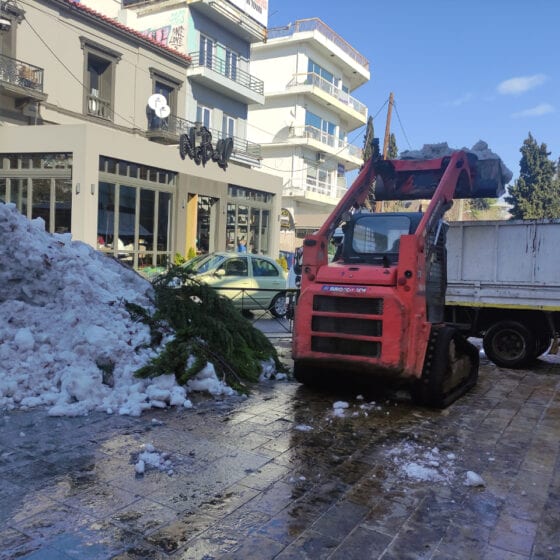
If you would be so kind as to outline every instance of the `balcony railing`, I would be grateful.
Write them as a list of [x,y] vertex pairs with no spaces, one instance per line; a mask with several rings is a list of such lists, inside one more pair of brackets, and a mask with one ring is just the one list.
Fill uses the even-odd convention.
[[336,136],[325,132],[317,128],[310,125],[299,127],[294,127],[290,137],[312,139],[332,148],[337,149],[341,152],[347,150],[352,157],[362,158],[362,149],[354,145],[350,144]]
[[106,119],[111,121],[112,117],[113,111],[112,112],[111,102],[94,95],[89,94],[87,97],[87,111],[89,115]]
[[36,66],[30,64],[4,55],[0,55],[0,81],[6,82],[12,85],[42,93],[43,91],[43,80],[44,70]]
[[329,182],[320,180],[314,177],[309,176],[303,181],[293,181],[284,187],[284,196],[305,196],[306,193],[313,195],[319,195],[329,197],[335,201],[341,198],[341,197],[346,191],[336,185]]
[[230,79],[239,85],[245,87],[258,94],[264,95],[264,82],[245,71],[239,68],[237,62],[234,62],[230,59],[223,59],[215,55],[209,56],[203,51],[188,53],[192,60],[191,68],[205,67],[225,77]]
[[284,37],[288,37],[301,32],[307,32],[318,31],[330,41],[342,50],[356,62],[369,71],[369,60],[357,51],[335,32],[318,18],[312,18],[297,21],[287,26],[274,28],[269,28],[267,34],[269,40]]
[[[184,133],[188,133],[192,127],[196,127],[197,123],[192,122],[173,115],[163,119],[156,117],[154,114],[149,120],[148,131],[153,132],[160,131],[169,136],[176,136],[178,142],[178,137]],[[232,157],[237,157],[243,159],[248,158],[254,160],[258,160],[262,159],[260,145],[238,137],[233,136],[233,150]],[[220,139],[228,137],[228,135],[219,130],[210,128],[213,143]]]
[[332,83],[326,80],[316,73],[303,73],[301,74],[295,74],[292,79],[288,84],[288,89],[298,86],[307,85],[317,87],[324,91],[332,97],[345,104],[348,105],[363,116],[367,116],[367,107],[363,104],[351,96],[346,92]]

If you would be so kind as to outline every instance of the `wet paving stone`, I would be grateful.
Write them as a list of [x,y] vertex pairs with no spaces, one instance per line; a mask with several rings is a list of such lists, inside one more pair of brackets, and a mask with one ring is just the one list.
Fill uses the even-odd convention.
[[[483,361],[478,387],[444,411],[412,407],[407,396],[393,392],[359,395],[351,391],[312,391],[293,382],[259,384],[249,398],[193,398],[194,410],[151,410],[137,419],[96,413],[82,418],[51,418],[42,410],[0,414],[0,558],[136,560],[142,558],[297,560],[302,559],[473,559],[547,560],[560,557],[560,359],[549,358],[532,370],[503,370]],[[148,442],[169,455],[172,473],[148,468],[142,477],[135,474],[134,463]],[[473,470],[485,479],[482,487],[465,486],[466,471]],[[412,477],[419,466],[435,469],[436,479]],[[343,418],[333,416],[333,402],[345,400],[349,405]]]
[[182,548],[189,541],[207,529],[216,522],[215,518],[201,514],[189,513],[187,514],[182,514],[179,519],[166,525],[149,535],[145,540],[150,544],[166,554],[173,553]]

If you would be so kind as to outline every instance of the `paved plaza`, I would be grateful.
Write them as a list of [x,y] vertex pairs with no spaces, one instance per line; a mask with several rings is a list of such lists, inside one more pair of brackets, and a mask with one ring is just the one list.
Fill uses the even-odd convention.
[[[479,386],[443,412],[413,407],[402,394],[316,393],[288,380],[260,383],[249,397],[220,398],[194,397],[194,409],[147,411],[139,419],[98,413],[76,418],[51,418],[42,410],[3,413],[0,418],[0,559],[194,559],[285,560],[314,559],[344,560],[463,559],[511,560],[560,558],[560,359],[548,356],[529,371],[503,370],[482,359]],[[135,472],[140,453],[149,449],[162,458],[162,465],[146,466],[144,474]]]

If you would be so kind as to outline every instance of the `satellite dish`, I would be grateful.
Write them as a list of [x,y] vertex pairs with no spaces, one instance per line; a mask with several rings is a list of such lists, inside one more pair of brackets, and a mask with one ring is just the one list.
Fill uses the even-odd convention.
[[164,119],[170,115],[171,111],[170,107],[167,105],[158,105],[155,109],[155,113],[157,117]]
[[149,97],[148,101],[148,105],[151,109],[156,110],[158,107],[163,106],[167,106],[167,101],[165,97],[161,94],[154,94]]

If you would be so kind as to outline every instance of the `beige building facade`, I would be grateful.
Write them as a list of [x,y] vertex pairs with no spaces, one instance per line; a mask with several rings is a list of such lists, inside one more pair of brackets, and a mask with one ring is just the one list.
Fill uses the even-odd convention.
[[[72,236],[139,268],[169,265],[176,253],[183,255],[193,251],[236,250],[237,237],[250,238],[253,251],[277,257],[282,186],[281,179],[258,170],[245,160],[232,156],[225,171],[212,160],[201,166],[179,152],[179,137],[186,129],[168,129],[163,124],[182,120],[189,109],[187,77],[193,58],[89,8],[66,0],[21,0],[15,5],[2,3],[2,17],[11,23],[0,35],[0,201],[13,203],[30,218],[43,217],[48,232],[72,232]],[[160,113],[159,125],[154,130],[154,110],[147,104],[152,94],[167,91],[174,113]]]

